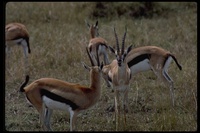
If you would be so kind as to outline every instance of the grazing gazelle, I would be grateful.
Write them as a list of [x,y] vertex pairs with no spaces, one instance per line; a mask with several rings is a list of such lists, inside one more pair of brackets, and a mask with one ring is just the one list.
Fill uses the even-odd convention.
[[[107,53],[108,47],[107,42],[104,38],[100,37],[99,38],[98,27],[98,21],[96,21],[96,24],[92,25],[91,25],[86,21],[85,21],[89,29],[90,33],[90,39],[88,47],[89,51],[91,54],[93,59],[97,62],[95,57],[96,55],[97,50],[100,58],[100,56],[103,56],[104,63],[105,65],[109,64],[108,54]],[[98,50],[97,48],[98,46]]]
[[[95,66],[88,49],[87,48],[87,53],[90,59],[90,60],[92,67],[90,67],[84,64],[84,67],[90,71],[90,78],[91,82],[89,87],[85,86],[75,83],[71,83],[57,79],[51,78],[43,78],[33,81],[29,86],[25,87],[29,80],[29,76],[27,74],[26,79],[26,81],[21,85],[20,90],[21,92],[25,92],[26,96],[26,97],[31,104],[36,108],[40,115],[40,119],[43,125],[43,128],[48,130],[52,130],[50,124],[50,120],[53,110],[61,110],[68,111],[70,114],[70,131],[73,131],[75,128],[77,115],[82,111],[83,111],[96,104],[100,97],[101,91],[101,72],[103,65],[98,62],[98,66]],[[97,57],[98,59],[98,54]]]
[[[111,68],[108,73],[109,79],[111,79],[115,95],[114,101],[115,107],[115,115],[116,129],[117,131],[119,127],[120,117],[120,103],[119,98],[120,93],[123,94],[123,104],[124,122],[124,127],[125,129],[126,121],[126,112],[128,108],[128,100],[129,82],[131,78],[131,72],[127,64],[126,60],[126,56],[130,51],[132,47],[132,45],[127,48],[127,50],[124,50],[124,46],[127,29],[126,30],[123,37],[122,42],[122,46],[121,50],[119,47],[118,38],[114,27],[114,31],[116,40],[116,46],[117,50],[114,50],[110,45],[109,47],[110,51],[114,53],[116,57],[115,64],[113,67],[109,67]],[[104,68],[104,71],[106,71],[106,68]]]
[[[28,62],[28,53],[32,53],[31,52],[29,44],[29,34],[26,27],[24,27],[26,26],[20,23],[10,23],[6,25],[5,30],[5,39],[6,45],[5,43],[6,48],[7,58],[8,61],[6,62],[10,62],[9,61],[8,57],[10,52],[10,48],[11,46],[20,45],[23,47],[24,55],[25,60],[24,58],[25,73],[27,68]],[[9,66],[8,63],[7,65]],[[26,72],[25,74],[27,74]]]
[[[178,62],[176,58],[173,54],[166,50],[162,48],[155,46],[141,46],[143,47],[138,47],[131,50],[128,54],[126,58],[127,62],[128,65],[131,70],[131,72],[132,76],[140,72],[151,70],[157,75],[157,77],[164,81],[164,83],[169,84],[171,100],[172,100],[172,104],[174,107],[174,90],[173,81],[168,74],[168,68],[172,59],[174,60],[180,70],[182,70],[182,68],[180,64]],[[111,82],[108,76],[108,73],[109,71],[116,63],[113,61],[111,64],[104,66],[103,71],[104,74],[103,75],[107,82],[111,84]],[[109,84],[108,87],[110,86]]]
[[144,46],[142,47],[138,47],[131,50],[127,56],[127,61],[128,65],[131,70],[132,74],[133,75],[137,74],[137,73],[149,70],[152,70],[155,74],[159,78],[166,84],[169,84],[170,91],[170,95],[172,100],[172,104],[174,107],[174,88],[173,81],[169,75],[168,74],[168,68],[172,60],[173,59],[177,65],[180,70],[182,70],[182,67],[178,62],[176,58],[173,54],[166,50],[162,48],[155,46]]

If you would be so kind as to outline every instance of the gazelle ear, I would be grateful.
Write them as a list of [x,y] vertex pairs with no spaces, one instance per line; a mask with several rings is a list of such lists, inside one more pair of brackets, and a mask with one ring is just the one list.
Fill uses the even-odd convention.
[[115,50],[110,46],[108,46],[110,51],[115,54]]
[[88,70],[90,71],[90,67],[83,62],[82,63],[83,67]]
[[126,54],[128,54],[131,50],[132,49],[132,45],[130,45],[127,49]]
[[130,45],[127,49],[124,54],[124,59],[131,50],[132,48],[132,45]]

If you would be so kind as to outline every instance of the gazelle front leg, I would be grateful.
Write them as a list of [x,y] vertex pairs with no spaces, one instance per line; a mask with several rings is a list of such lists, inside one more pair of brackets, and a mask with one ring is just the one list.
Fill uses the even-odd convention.
[[124,130],[126,127],[126,113],[129,112],[128,99],[128,94],[129,88],[128,86],[124,93],[123,102],[123,106],[124,120]]
[[128,86],[124,93],[123,104],[125,112],[129,112],[128,100],[128,96],[129,88]]
[[115,90],[114,94],[115,92],[115,101],[114,99],[115,105],[114,103],[115,107],[115,122],[116,130],[117,132],[119,128],[120,118],[120,109],[119,96],[119,89],[118,91],[115,87],[114,91]]

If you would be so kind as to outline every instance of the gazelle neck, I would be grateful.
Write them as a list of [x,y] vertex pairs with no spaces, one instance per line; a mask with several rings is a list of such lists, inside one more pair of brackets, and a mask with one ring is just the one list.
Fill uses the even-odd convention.
[[97,72],[93,70],[91,70],[90,75],[91,76],[90,79],[90,88],[92,88],[96,90],[100,90],[101,84],[101,72]]
[[90,95],[89,97],[94,100],[93,101],[91,104],[93,104],[97,102],[101,96],[101,72],[97,72],[96,70],[91,70],[90,73],[90,77],[91,75],[90,80],[90,88],[92,89],[92,93],[88,94]]
[[125,73],[124,74],[125,70],[126,72],[127,66],[124,62],[120,64],[122,65],[120,67],[118,64],[118,71],[119,75],[124,75]]
[[97,35],[97,34],[94,28],[91,28],[90,31],[90,35],[91,39],[96,37]]

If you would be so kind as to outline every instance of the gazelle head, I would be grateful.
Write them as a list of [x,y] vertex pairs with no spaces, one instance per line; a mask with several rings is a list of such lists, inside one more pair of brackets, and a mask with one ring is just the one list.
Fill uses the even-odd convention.
[[93,71],[97,71],[97,73],[101,72],[103,67],[103,63],[100,64],[99,59],[98,53],[96,57],[97,59],[96,58],[97,62],[97,66],[96,67],[92,57],[91,58],[91,54],[90,54],[88,49],[86,46],[86,51],[91,63],[91,67],[87,66],[83,61],[83,66],[88,70],[91,72],[91,68]]
[[116,46],[117,50],[113,50],[115,49],[110,46],[109,47],[110,51],[114,53],[115,55],[119,66],[123,65],[122,64],[125,60],[127,54],[131,51],[132,47],[132,45],[127,48],[127,50],[124,50],[125,37],[126,37],[127,28],[125,26],[125,31],[122,41],[122,47],[120,50],[119,45],[118,39],[115,29],[115,28],[114,26],[114,30],[116,41]]
[[87,25],[89,29],[91,34],[91,38],[98,37],[99,36],[98,27],[98,19],[94,25],[90,25],[85,19],[86,25]]

